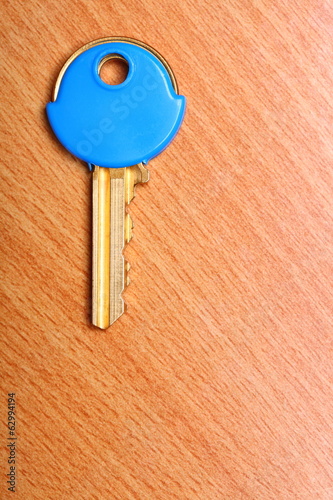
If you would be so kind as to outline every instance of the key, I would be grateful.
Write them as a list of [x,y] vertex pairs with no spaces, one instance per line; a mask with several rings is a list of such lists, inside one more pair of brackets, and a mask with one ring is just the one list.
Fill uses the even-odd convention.
[[[165,149],[177,134],[183,120],[186,106],[186,97],[179,95],[175,77],[169,65],[157,51],[140,41],[123,37],[110,37],[88,43],[70,57],[61,70],[55,85],[53,99],[46,107],[50,124],[57,138],[71,153],[87,163],[92,174],[93,219],[92,296],[92,324],[105,330],[122,315],[125,309],[122,293],[129,282],[129,264],[125,261],[123,253],[125,244],[131,240],[133,223],[125,208],[134,197],[136,184],[149,181],[149,174],[146,164]],[[124,82],[117,85],[109,85],[100,78],[100,70],[103,64],[113,58],[123,59],[128,64],[128,74]]]

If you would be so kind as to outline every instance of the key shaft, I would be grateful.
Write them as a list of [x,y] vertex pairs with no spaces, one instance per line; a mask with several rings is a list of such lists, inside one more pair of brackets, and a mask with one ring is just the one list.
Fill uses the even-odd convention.
[[123,252],[125,244],[129,242],[132,236],[132,221],[130,215],[126,213],[126,207],[134,197],[136,184],[149,181],[149,171],[141,164],[125,168],[105,168],[96,166],[93,173],[93,259],[92,280],[93,284],[92,291],[92,321],[94,325],[105,330],[123,314],[125,307],[122,294],[127,283],[127,276],[128,266],[125,262]]

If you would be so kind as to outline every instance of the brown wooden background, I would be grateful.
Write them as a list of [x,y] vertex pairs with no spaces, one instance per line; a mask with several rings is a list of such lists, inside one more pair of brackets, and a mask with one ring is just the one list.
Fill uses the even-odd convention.
[[[204,500],[253,500],[333,500],[333,351],[332,248],[333,3],[328,0],[288,0],[162,1],[55,1],[29,0],[18,2],[3,1],[1,11],[2,72],[1,165],[2,372],[1,379],[1,498],[37,499]],[[151,181],[140,189],[130,209],[135,223],[135,237],[125,252],[130,263],[132,284],[125,293],[129,311],[106,333],[90,326],[90,176],[85,166],[64,150],[51,133],[44,113],[58,72],[69,55],[89,40],[111,35],[133,36],[153,46],[169,61],[177,77],[181,93],[188,97],[188,110],[182,129],[173,144],[150,164]],[[18,476],[16,497],[6,492],[6,393],[17,392],[18,448]]]

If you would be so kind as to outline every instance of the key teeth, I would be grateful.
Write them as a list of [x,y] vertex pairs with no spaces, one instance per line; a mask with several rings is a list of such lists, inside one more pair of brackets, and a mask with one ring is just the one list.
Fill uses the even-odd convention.
[[141,163],[127,168],[125,173],[126,177],[126,186],[127,184],[126,193],[126,203],[128,204],[132,201],[136,194],[136,188],[137,184],[144,183],[148,182],[150,174],[147,168]]
[[125,242],[126,244],[130,242],[133,236],[133,230],[134,226],[133,221],[129,213],[126,213],[125,220]]
[[[136,186],[141,183],[145,183],[149,181],[150,174],[148,170],[143,163],[141,163],[125,169],[125,180],[126,184],[125,195],[125,200],[127,207],[136,195]],[[125,237],[125,244],[129,243],[133,237],[133,232],[134,224],[131,215],[127,212],[125,216],[125,225],[124,229]],[[124,267],[124,288],[129,286],[131,282],[129,275],[130,267],[131,269],[130,263],[125,260]],[[124,303],[124,311],[127,307],[125,301]]]
[[150,177],[150,174],[149,170],[145,167],[143,163],[137,164],[140,171],[140,177],[141,177],[139,181],[137,182],[141,183],[144,183],[148,182]]
[[125,286],[128,287],[130,285],[131,281],[131,280],[128,274],[131,268],[131,266],[129,262],[127,261],[125,261]]

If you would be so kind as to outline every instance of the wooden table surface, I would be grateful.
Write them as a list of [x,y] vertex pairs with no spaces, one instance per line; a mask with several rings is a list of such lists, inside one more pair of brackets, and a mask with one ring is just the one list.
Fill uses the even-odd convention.
[[[333,500],[333,369],[332,230],[333,96],[333,4],[328,0],[275,0],[176,1],[64,0],[11,2],[4,0],[1,10],[2,71],[1,296],[1,499],[239,500]],[[186,118],[176,140],[150,164],[151,181],[140,188],[130,210],[135,223],[135,237],[124,253],[132,266],[130,287],[124,293],[129,311],[106,332],[90,325],[91,176],[83,163],[72,156],[57,142],[46,119],[45,109],[61,65],[80,46],[97,38],[118,35],[140,39],[157,49],[171,65],[188,103]],[[16,393],[16,494],[7,490],[8,456],[7,393]]]

